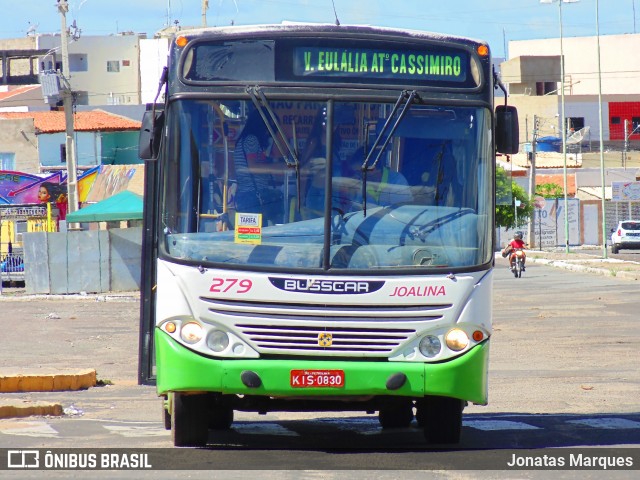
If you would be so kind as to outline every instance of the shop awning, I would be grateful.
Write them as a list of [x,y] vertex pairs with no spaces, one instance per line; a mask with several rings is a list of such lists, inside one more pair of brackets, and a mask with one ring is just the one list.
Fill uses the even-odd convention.
[[66,223],[81,223],[94,222],[141,220],[143,217],[143,197],[130,191],[125,190],[113,196],[94,204],[88,205],[75,212],[67,214],[66,219]]

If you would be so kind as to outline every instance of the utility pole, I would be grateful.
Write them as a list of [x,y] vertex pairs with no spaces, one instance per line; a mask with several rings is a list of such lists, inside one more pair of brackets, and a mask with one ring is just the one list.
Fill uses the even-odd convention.
[[[533,132],[531,146],[531,164],[530,164],[528,192],[530,201],[533,201],[535,196],[536,182],[536,152],[538,132],[538,119],[536,115],[534,115],[533,124]],[[535,213],[534,216],[530,221],[528,225],[528,242],[530,247],[535,247],[535,236],[534,231]]]
[[78,210],[78,200],[77,177],[76,158],[74,134],[73,99],[70,82],[70,74],[68,44],[68,36],[66,20],[66,14],[69,9],[67,0],[58,0],[58,10],[61,16],[61,43],[62,65],[62,76],[61,80],[63,104],[65,117],[66,135],[66,157],[68,200],[68,212],[71,213]]
[[202,27],[206,27],[207,25],[207,16],[206,12],[209,6],[209,1],[207,0],[202,0],[202,23]]

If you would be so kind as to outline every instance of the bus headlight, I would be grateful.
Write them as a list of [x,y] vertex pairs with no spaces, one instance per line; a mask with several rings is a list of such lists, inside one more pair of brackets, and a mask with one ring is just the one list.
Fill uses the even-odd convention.
[[203,335],[203,329],[198,323],[190,322],[183,325],[180,332],[180,336],[185,343],[194,344],[198,342],[202,339]]
[[228,335],[224,332],[219,330],[214,330],[209,333],[207,340],[207,345],[212,351],[216,352],[220,352],[226,349],[230,343]]
[[469,342],[469,338],[465,332],[460,329],[456,328],[451,330],[446,334],[445,339],[446,344],[451,350],[458,351],[462,350],[468,346]]
[[442,346],[440,340],[435,336],[431,335],[427,335],[420,340],[419,346],[419,350],[423,356],[428,358],[432,358],[439,354]]

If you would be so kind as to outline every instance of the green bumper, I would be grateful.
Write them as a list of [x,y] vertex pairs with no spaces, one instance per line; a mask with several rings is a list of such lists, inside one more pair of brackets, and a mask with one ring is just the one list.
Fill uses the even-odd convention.
[[[290,360],[231,359],[219,360],[205,357],[187,349],[160,330],[155,330],[155,343],[157,374],[157,389],[159,396],[172,391],[204,391],[234,394],[272,396],[349,396],[394,395],[421,397],[425,395],[437,395],[457,398],[480,404],[487,404],[487,376],[489,352],[489,341],[484,342],[463,355],[447,362],[432,364],[427,363],[401,362],[310,360]],[[341,388],[291,388],[290,383],[290,371],[299,369],[344,370],[346,384]],[[240,378],[243,371],[254,371],[263,383],[258,388],[250,388],[244,385]],[[388,378],[395,373],[404,373],[408,379],[398,390],[389,390],[386,386]]]

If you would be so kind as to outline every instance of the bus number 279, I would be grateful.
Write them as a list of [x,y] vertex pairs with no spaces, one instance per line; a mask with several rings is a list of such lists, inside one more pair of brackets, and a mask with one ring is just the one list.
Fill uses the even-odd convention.
[[213,278],[211,283],[210,292],[219,293],[225,293],[231,291],[232,293],[243,294],[248,292],[252,288],[253,284],[250,279],[226,278]]

